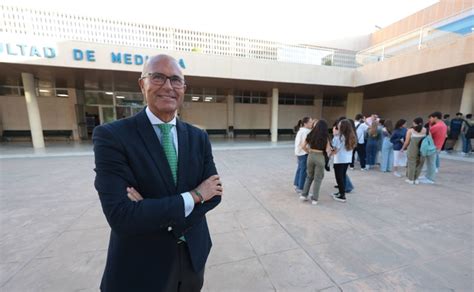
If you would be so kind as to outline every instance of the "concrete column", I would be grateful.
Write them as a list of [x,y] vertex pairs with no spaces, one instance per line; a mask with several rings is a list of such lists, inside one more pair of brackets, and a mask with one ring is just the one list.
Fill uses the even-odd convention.
[[233,131],[231,132],[229,131],[229,127],[234,127],[234,106],[235,104],[234,97],[232,94],[228,94],[227,97],[227,126],[228,136],[229,138],[233,138]]
[[317,120],[323,119],[322,113],[323,103],[323,96],[321,95],[315,95],[314,100],[313,119],[319,119]]
[[363,96],[364,96],[363,92],[351,92],[347,94],[346,114],[346,118],[354,119],[355,115],[359,113],[362,113],[363,103]]
[[37,100],[35,84],[34,78],[33,74],[29,73],[21,73],[25,94],[28,116],[32,138],[33,146],[35,148],[43,148],[45,147],[42,127],[39,108]]
[[[473,101],[474,95],[474,72],[473,72],[466,74],[464,85],[459,112],[463,113],[464,117],[466,114],[473,113],[474,111],[474,105]],[[463,147],[461,138],[459,136],[459,138],[453,148],[456,151],[461,152]]]
[[278,88],[273,88],[272,93],[272,104],[271,125],[271,141],[273,142],[277,142],[278,140],[278,118],[279,92]]
[[75,141],[79,141],[80,139],[79,130],[79,123],[83,121],[84,119],[82,111],[79,111],[79,107],[77,105],[78,101],[77,103],[76,89],[74,88],[68,88],[69,103],[70,113],[70,123],[73,133],[73,140]]
[[471,113],[471,115],[474,111],[474,105],[473,101],[474,97],[474,72],[473,72],[466,74],[466,79],[465,79],[460,108],[459,112],[463,113],[465,115]]

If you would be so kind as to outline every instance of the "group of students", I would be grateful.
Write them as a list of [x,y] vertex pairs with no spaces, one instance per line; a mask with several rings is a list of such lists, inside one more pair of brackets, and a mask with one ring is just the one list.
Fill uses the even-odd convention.
[[[335,201],[345,202],[348,183],[347,170],[352,161],[353,152],[357,144],[356,137],[353,125],[348,119],[342,118],[337,121],[332,129],[333,136],[331,140],[329,133],[329,126],[325,120],[313,120],[308,117],[304,117],[297,125],[298,129],[295,141],[295,153],[298,158],[298,165],[295,177],[294,184],[301,200],[308,201],[310,198],[313,205],[318,203],[321,184],[324,177],[324,172],[330,170],[329,165],[330,158],[333,157],[333,165],[338,191],[332,195]],[[309,190],[314,182],[313,193],[310,197]]]
[[[434,184],[439,167],[439,154],[446,143],[449,126],[445,123],[440,112],[434,112],[428,116],[428,121],[425,125],[422,117],[416,117],[408,129],[406,119],[399,119],[395,124],[390,120],[383,120],[374,114],[368,117],[357,114],[354,121],[341,116],[332,127],[332,139],[326,120],[316,120],[306,117],[299,121],[296,127],[295,154],[299,160],[294,181],[295,190],[303,201],[308,201],[310,197],[313,205],[317,205],[321,184],[324,177],[324,170],[329,171],[329,161],[333,156],[333,165],[338,191],[332,195],[336,201],[345,202],[347,193],[354,189],[347,172],[348,168],[353,169],[357,157],[363,172],[372,169],[378,164],[381,172],[391,172],[398,177],[403,177],[402,170],[406,168],[406,182],[410,184]],[[472,123],[468,120],[465,127],[460,130],[463,136],[463,143],[466,139],[470,145],[469,133]],[[420,176],[424,165],[426,165],[426,176]],[[314,182],[313,194],[310,196],[309,189]],[[467,119],[473,115],[466,115]]]
[[471,139],[474,138],[474,122],[472,119],[472,114],[467,114],[464,119],[463,113],[459,112],[456,113],[456,117],[451,120],[449,114],[445,114],[443,117],[443,121],[448,127],[448,137],[442,149],[446,151],[452,150],[457,141],[460,139],[462,143],[462,154],[466,156],[470,155],[472,150]]

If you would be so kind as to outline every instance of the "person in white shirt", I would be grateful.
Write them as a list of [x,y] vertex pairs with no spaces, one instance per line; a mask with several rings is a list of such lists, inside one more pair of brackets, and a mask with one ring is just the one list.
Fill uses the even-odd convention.
[[332,141],[332,145],[333,149],[332,153],[334,156],[334,165],[333,163],[334,170],[339,192],[335,194],[333,194],[333,198],[337,201],[344,202],[346,201],[345,192],[345,187],[346,175],[348,167],[352,160],[353,149],[355,148],[357,142],[355,133],[349,120],[345,119],[339,122],[338,126],[333,128],[334,137]]
[[367,132],[368,128],[368,126],[365,122],[365,117],[361,114],[357,114],[355,117],[356,123],[355,121],[356,132],[357,144],[356,148],[353,153],[354,154],[352,160],[352,167],[354,164],[355,153],[356,151],[360,162],[361,170],[366,170],[366,145],[365,136]]
[[303,119],[299,120],[297,125],[295,127],[295,132],[297,132],[295,139],[295,149],[294,151],[297,158],[297,168],[295,176],[294,181],[295,190],[298,194],[302,192],[304,185],[306,177],[307,159],[308,155],[302,148],[304,142],[308,134],[311,130],[313,125],[313,119],[310,117],[304,117]]

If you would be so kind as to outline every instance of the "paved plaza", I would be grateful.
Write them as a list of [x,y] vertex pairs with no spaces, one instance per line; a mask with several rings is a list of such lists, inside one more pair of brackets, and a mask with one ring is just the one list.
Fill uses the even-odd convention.
[[[204,291],[473,291],[473,180],[474,164],[472,160],[453,157],[442,158],[438,184],[434,185],[408,185],[400,178],[376,170],[365,172],[356,169],[348,172],[355,186],[346,203],[336,202],[328,195],[334,191],[334,174],[326,171],[318,206],[300,202],[292,187],[296,161],[290,141],[273,144],[266,141],[248,141],[229,143],[216,140],[214,156],[226,190],[222,203],[207,216],[214,244],[206,269]],[[90,144],[48,145],[47,151],[34,153],[29,145],[11,143],[0,147],[0,291],[97,291],[105,263],[109,231],[94,186],[93,157]]]

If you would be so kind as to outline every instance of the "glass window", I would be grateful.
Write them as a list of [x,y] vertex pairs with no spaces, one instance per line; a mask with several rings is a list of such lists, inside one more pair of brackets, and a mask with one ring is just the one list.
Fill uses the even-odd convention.
[[144,106],[144,99],[141,93],[139,92],[115,92],[116,104],[116,105],[121,106],[131,106],[140,107]]
[[[18,86],[0,86],[0,96],[21,96],[23,92],[22,87]],[[21,92],[20,90],[21,88]]]
[[323,106],[332,107],[345,107],[346,103],[346,99],[343,97],[333,96],[329,96],[331,97],[324,97],[323,100]]
[[86,104],[88,105],[92,104],[97,105],[113,105],[113,94],[112,92],[98,91],[84,91],[85,101]]
[[58,97],[65,98],[69,97],[68,90],[66,89],[56,89],[56,96]]

